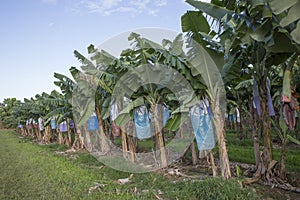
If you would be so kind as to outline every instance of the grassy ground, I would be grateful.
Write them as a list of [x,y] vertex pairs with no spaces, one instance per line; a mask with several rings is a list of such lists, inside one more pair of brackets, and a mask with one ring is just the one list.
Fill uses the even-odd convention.
[[[0,130],[0,199],[156,199],[160,198],[165,199],[260,199],[251,189],[241,189],[236,179],[226,181],[219,178],[199,180],[181,179],[166,176],[156,173],[134,174],[131,183],[120,185],[116,182],[120,178],[125,178],[129,176],[128,173],[117,171],[104,166],[91,156],[85,152],[78,152],[66,157],[55,153],[57,151],[62,151],[67,148],[56,144],[46,145],[38,145],[34,143],[29,139],[20,137],[12,131],[6,130]],[[94,190],[90,190],[95,185]]]
[[[254,153],[252,140],[250,134],[248,134],[248,137],[243,139],[238,139],[237,134],[235,131],[227,131],[226,138],[228,142],[227,143],[229,159],[234,161],[252,164],[256,164],[255,163]],[[300,174],[300,146],[297,146],[291,142],[287,144],[286,162],[287,170],[289,171],[296,172]],[[281,151],[280,145],[273,144],[273,155],[275,160],[280,161]],[[271,137],[276,138],[276,134]]]

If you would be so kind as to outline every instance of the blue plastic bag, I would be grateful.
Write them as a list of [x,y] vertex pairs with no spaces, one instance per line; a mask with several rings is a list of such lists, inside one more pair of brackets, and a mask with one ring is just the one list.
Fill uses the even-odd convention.
[[134,112],[134,119],[136,130],[138,140],[139,139],[146,139],[151,137],[151,132],[149,114],[147,109],[145,106],[141,106],[141,107],[135,109]]
[[50,122],[51,129],[56,129],[57,127],[57,122],[55,118],[52,118]]
[[92,115],[88,120],[87,122],[88,128],[89,131],[93,131],[98,130],[98,120],[96,115]]
[[70,125],[70,127],[71,129],[75,128],[75,125],[73,120],[71,118],[69,123]]
[[211,116],[209,115],[208,108],[203,101],[200,101],[199,103],[192,108],[190,112],[192,125],[196,139],[198,150],[210,150],[214,148],[215,144],[214,136],[214,132],[211,119]]
[[68,131],[67,122],[66,121],[62,121],[64,122],[60,123],[60,132],[67,132]]
[[169,120],[170,114],[169,109],[164,105],[163,106],[163,126],[165,126],[167,122],[168,118]]

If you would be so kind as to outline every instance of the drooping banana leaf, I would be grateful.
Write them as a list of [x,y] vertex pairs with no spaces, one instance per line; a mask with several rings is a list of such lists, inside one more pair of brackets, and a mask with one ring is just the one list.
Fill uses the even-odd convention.
[[208,14],[213,17],[220,20],[221,19],[226,15],[231,14],[233,14],[233,12],[222,7],[212,4],[195,0],[186,0],[186,2],[203,12]]
[[289,134],[287,134],[288,139],[292,142],[298,145],[300,145],[300,141],[295,138]]
[[187,120],[189,116],[188,117],[188,113],[178,113],[176,114],[172,114],[170,118],[168,120],[165,126],[165,129],[172,131],[176,131],[179,127],[181,127],[182,124]]
[[298,0],[283,0],[285,1],[281,0],[268,0],[269,2],[269,4],[274,14],[278,15],[279,14],[287,10],[298,2]]
[[291,83],[291,71],[287,69],[287,71],[286,69],[284,73],[283,84],[283,95],[287,96],[290,100],[291,98],[291,87],[290,89]]

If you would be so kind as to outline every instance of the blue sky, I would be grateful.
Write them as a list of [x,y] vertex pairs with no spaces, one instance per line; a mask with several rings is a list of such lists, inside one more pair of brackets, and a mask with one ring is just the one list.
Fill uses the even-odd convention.
[[54,80],[53,73],[57,72],[69,75],[68,69],[72,66],[80,66],[73,55],[73,51],[77,50],[86,55],[86,49],[89,44],[101,45],[114,36],[124,32],[147,27],[154,27],[172,30],[176,32],[180,32],[180,17],[188,10],[194,9],[182,0],[25,0],[7,0],[0,3],[0,25],[1,29],[0,46],[1,71],[0,76],[0,101],[2,102],[4,98],[13,97],[20,99],[32,97],[43,92],[49,92],[56,88],[53,83]]

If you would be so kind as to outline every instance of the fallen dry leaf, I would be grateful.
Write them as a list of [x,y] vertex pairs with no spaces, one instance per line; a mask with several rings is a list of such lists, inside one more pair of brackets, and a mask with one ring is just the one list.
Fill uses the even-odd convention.
[[133,176],[133,174],[130,174],[130,176],[126,178],[120,179],[119,179],[116,181],[120,184],[123,184],[131,182],[131,180],[130,180]]

